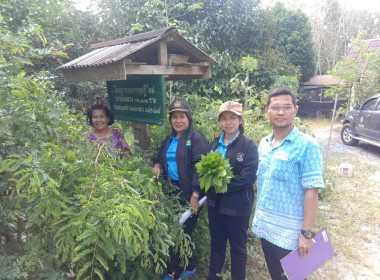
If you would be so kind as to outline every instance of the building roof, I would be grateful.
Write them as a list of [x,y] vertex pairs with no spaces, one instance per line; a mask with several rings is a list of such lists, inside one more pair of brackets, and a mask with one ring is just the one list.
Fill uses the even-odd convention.
[[[380,39],[372,39],[363,41],[368,43],[368,53],[371,50],[375,49],[379,49],[379,56],[380,54]],[[349,47],[349,48],[346,55],[347,56],[355,58],[358,58],[358,53],[351,47]]]
[[[94,50],[57,68],[57,70],[64,70],[78,68],[84,68],[102,66],[125,60],[139,52],[148,49],[153,45],[163,40],[167,40],[168,48],[168,53],[185,55],[189,56],[189,62],[197,63],[198,62],[207,62],[213,65],[217,65],[217,62],[180,35],[174,27],[162,29],[135,35],[115,40],[97,43],[90,46]],[[168,39],[170,35],[172,39]]]
[[330,75],[317,75],[315,76],[314,76],[308,81],[302,84],[301,86],[328,86],[340,84],[342,82],[338,79],[334,78]]

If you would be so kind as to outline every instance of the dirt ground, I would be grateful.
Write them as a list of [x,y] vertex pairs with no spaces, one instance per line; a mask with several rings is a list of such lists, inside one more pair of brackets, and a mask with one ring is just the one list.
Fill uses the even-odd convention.
[[[370,145],[364,142],[359,142],[359,146],[347,146],[342,143],[340,135],[341,128],[341,124],[339,123],[333,125],[330,141],[329,150],[329,155],[334,154],[350,155],[351,156],[358,159],[359,161],[373,165],[378,166],[380,171],[380,148]],[[324,155],[326,155],[330,132],[330,123],[326,122],[318,125],[318,128],[313,129],[313,125],[314,124],[310,123],[317,141],[321,146],[324,152]]]
[[[346,280],[357,279],[380,279],[380,148],[360,142],[358,146],[352,147],[344,145],[340,138],[341,123],[333,125],[329,146],[330,125],[327,120],[325,123],[310,124],[317,140],[324,152],[324,164],[326,160],[328,150],[327,166],[326,171],[334,186],[330,192],[320,201],[316,227],[320,228],[325,226],[328,230],[335,253],[334,257],[312,275],[309,279],[342,279]],[[353,168],[353,175],[349,177],[339,175],[339,166],[342,162],[351,164]]]

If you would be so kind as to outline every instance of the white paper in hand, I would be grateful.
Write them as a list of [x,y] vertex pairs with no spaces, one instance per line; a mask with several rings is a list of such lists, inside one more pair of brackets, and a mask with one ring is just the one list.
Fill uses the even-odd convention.
[[[179,220],[179,222],[181,225],[185,223],[186,221],[192,214],[191,210],[189,209],[184,212]],[[200,201],[199,199],[199,203],[201,207],[205,202],[206,202],[207,198],[205,195]]]

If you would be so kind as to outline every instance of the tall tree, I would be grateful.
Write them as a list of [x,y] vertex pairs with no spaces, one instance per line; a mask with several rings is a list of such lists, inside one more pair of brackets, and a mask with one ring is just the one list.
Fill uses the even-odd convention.
[[349,43],[353,41],[361,32],[363,39],[372,39],[380,37],[380,25],[378,24],[380,20],[380,13],[366,11],[354,10],[348,8],[343,5],[337,0],[331,1],[322,1],[316,6],[311,16],[314,40],[316,44],[317,54],[317,74],[326,74],[327,71],[331,70],[346,53]]
[[296,66],[300,66],[301,75],[300,82],[306,81],[315,74],[315,70],[316,66],[315,59],[314,43],[312,39],[312,32],[309,18],[300,10],[294,10],[287,8],[281,3],[277,2],[273,10],[277,20],[277,25],[276,29],[277,33],[276,39],[276,43],[281,52],[285,53],[289,62]]
[[[4,25],[15,34],[31,26],[35,25],[39,26],[43,35],[46,39],[45,44],[52,49],[58,50],[63,46],[68,54],[74,58],[84,53],[88,48],[89,42],[93,42],[97,35],[95,27],[97,26],[98,20],[95,15],[75,9],[70,0],[3,0],[0,7],[0,11],[4,18]],[[53,69],[58,66],[60,62],[58,57],[56,61],[49,61],[43,66],[39,60],[33,71],[40,70]],[[32,45],[36,48],[43,47],[43,41],[32,39]]]
[[[208,0],[200,2],[195,0],[168,0],[164,1],[156,0],[143,1],[139,0],[128,1],[114,0],[101,0],[99,7],[102,20],[101,28],[109,39],[126,36],[136,33],[167,27],[167,25],[176,26],[181,34],[207,53],[212,55],[220,64],[213,70],[213,77],[209,79],[176,84],[174,90],[184,92],[197,92],[202,95],[208,95],[218,94],[213,90],[215,83],[225,93],[227,98],[230,91],[228,82],[240,68],[238,62],[241,57],[249,55],[265,57],[265,50],[270,47],[274,39],[274,23],[270,13],[259,9],[259,1],[239,0]],[[260,81],[261,86],[266,86],[273,81],[265,72],[261,72]]]
[[360,34],[359,34],[350,47],[350,53],[353,55],[346,56],[340,61],[335,66],[329,73],[340,80],[345,82],[333,88],[329,91],[333,94],[343,94],[350,93],[351,97],[350,99],[351,103],[347,105],[362,104],[367,99],[380,91],[380,48],[371,47],[368,41],[363,40]]
[[[232,0],[223,1],[217,0],[208,0],[203,2],[203,8],[196,11],[181,18],[190,24],[190,28],[187,28],[190,39],[196,38],[196,34],[201,34],[201,40],[198,40],[198,44],[201,48],[215,57],[219,64],[214,70],[212,78],[206,81],[195,81],[188,84],[194,89],[204,88],[203,94],[207,94],[207,90],[211,93],[217,94],[212,90],[216,84],[223,94],[221,98],[226,99],[231,98],[231,91],[229,87],[229,80],[238,72],[243,72],[238,61],[243,57],[249,55],[259,59],[260,67],[256,72],[250,74],[250,80],[259,88],[268,86],[273,80],[272,74],[280,68],[272,68],[273,72],[267,71],[266,64],[271,58],[267,56],[267,50],[270,49],[274,41],[274,34],[275,23],[270,12],[260,9],[258,1],[242,0],[244,1]],[[277,55],[278,58],[282,56]]]
[[[213,78],[206,80],[199,80],[175,84],[173,90],[182,94],[196,92],[201,95],[219,97],[221,96],[213,90],[216,84],[223,93],[222,98],[230,98],[230,90],[228,81],[241,69],[238,63],[241,57],[249,55],[258,59],[259,67],[255,72],[250,74],[250,79],[255,85],[257,89],[269,87],[279,75],[297,76],[301,65],[288,63],[287,56],[295,54],[286,52],[278,47],[274,49],[276,37],[276,22],[271,11],[261,9],[259,1],[245,0],[207,0],[200,2],[196,0],[133,0],[129,1],[115,0],[100,0],[98,14],[101,21],[99,27],[99,41],[109,40],[171,26],[175,26],[182,35],[201,49],[214,57],[220,63],[213,71]],[[292,42],[299,40],[304,41],[304,37],[298,36]],[[292,60],[298,60],[295,56]]]
[[[64,93],[65,99],[73,105],[77,105],[82,96],[81,92],[84,92],[88,97],[83,100],[93,100],[92,96],[96,93],[105,89],[96,86],[84,84],[79,85],[75,84],[68,84],[64,82],[62,73],[54,70],[54,69],[70,59],[76,58],[88,52],[90,44],[99,40],[99,31],[97,28],[99,20],[97,16],[89,12],[80,11],[75,8],[70,0],[3,0],[0,6],[0,10],[4,18],[3,24],[15,34],[22,33],[32,27],[37,26],[45,40],[37,40],[36,37],[31,37],[30,44],[33,48],[34,55],[30,59],[30,64],[22,68],[27,74],[31,74],[41,71],[46,71],[50,74],[44,78],[53,82],[55,87],[56,92]],[[49,56],[45,54],[53,52],[55,55]]]

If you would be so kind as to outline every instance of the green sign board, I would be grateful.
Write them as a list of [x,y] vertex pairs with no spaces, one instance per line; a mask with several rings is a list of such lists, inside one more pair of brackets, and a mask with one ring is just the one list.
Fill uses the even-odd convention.
[[128,80],[114,81],[107,81],[107,89],[110,108],[116,119],[131,121],[140,123],[153,124],[160,124],[166,117],[166,113],[165,104],[166,96],[164,92],[164,79],[163,75],[145,75],[143,76],[128,76]]

